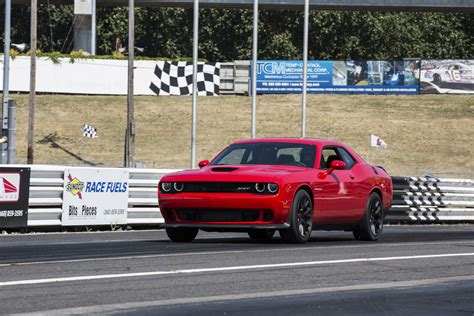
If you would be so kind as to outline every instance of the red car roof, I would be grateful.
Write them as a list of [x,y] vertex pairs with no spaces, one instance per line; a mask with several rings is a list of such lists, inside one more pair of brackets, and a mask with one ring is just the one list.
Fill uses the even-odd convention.
[[284,137],[280,138],[261,138],[237,141],[232,144],[236,144],[251,143],[260,142],[264,142],[287,143],[293,143],[310,144],[322,146],[329,145],[343,145],[342,143],[335,141],[321,139],[313,138],[305,138],[287,137]]

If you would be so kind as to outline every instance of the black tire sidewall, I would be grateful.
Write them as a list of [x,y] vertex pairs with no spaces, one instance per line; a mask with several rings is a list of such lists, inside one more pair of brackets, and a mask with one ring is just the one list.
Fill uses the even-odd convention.
[[371,213],[370,207],[374,200],[378,200],[380,202],[382,210],[382,219],[383,217],[383,206],[381,197],[377,193],[373,192],[369,197],[366,207],[366,209],[364,219],[364,224],[362,228],[363,231],[361,231],[363,239],[366,240],[370,240],[375,241],[379,239],[382,234],[383,230],[383,218],[382,221],[382,225],[380,230],[378,234],[374,235],[371,229],[370,216],[370,211]]
[[196,228],[166,228],[166,232],[170,240],[174,241],[175,242],[191,242],[194,240],[197,235],[199,230]]
[[256,229],[248,231],[248,233],[249,237],[253,240],[260,241],[268,241],[272,239],[275,233],[275,230],[273,229]]
[[312,218],[313,216],[314,208],[313,204],[314,204],[309,194],[304,190],[299,190],[295,195],[292,204],[289,223],[291,225],[288,229],[279,231],[283,240],[288,242],[295,243],[306,243],[309,239],[311,235],[312,225],[311,221],[311,228],[308,236],[301,236],[298,230],[297,223],[297,211],[298,203],[301,198],[305,196],[309,199],[311,203],[312,213]]

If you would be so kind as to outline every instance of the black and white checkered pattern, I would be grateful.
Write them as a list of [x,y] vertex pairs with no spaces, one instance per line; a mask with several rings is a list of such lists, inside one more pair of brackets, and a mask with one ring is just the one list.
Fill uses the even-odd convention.
[[[193,62],[174,62],[158,61],[154,73],[156,77],[153,79],[150,85],[150,89],[157,95],[188,95],[192,94],[193,88]],[[219,95],[220,81],[220,63],[205,63],[202,62],[198,63],[197,86],[199,96],[215,96]]]
[[93,127],[89,125],[85,124],[84,123],[83,130],[83,136],[86,137],[93,138],[97,138],[97,130]]

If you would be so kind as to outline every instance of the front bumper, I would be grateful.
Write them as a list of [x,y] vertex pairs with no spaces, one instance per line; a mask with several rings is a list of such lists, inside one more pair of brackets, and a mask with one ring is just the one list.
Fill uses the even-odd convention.
[[261,224],[257,225],[247,224],[243,225],[227,224],[199,224],[201,223],[187,224],[180,223],[178,224],[162,224],[161,227],[164,228],[198,228],[207,231],[246,231],[252,229],[274,229],[276,230],[287,229],[291,226],[287,223],[277,225],[275,224]]
[[[289,227],[286,223],[291,206],[291,199],[285,198],[283,194],[279,193],[275,195],[260,195],[248,193],[197,193],[165,194],[160,193],[159,198],[160,209],[165,221],[164,227],[196,227],[204,229],[220,228],[239,229],[256,229],[260,228],[279,229],[283,229]],[[252,213],[255,216],[247,216]]]

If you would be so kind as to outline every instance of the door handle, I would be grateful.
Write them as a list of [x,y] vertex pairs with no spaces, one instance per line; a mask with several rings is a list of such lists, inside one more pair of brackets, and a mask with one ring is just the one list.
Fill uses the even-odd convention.
[[352,180],[356,178],[352,175],[350,175],[350,179],[352,179]]

